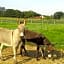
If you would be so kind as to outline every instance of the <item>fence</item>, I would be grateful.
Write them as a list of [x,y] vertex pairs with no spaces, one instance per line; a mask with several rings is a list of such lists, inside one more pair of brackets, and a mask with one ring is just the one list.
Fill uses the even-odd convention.
[[[64,48],[64,37],[63,39],[64,35],[64,20],[62,19],[58,20],[52,19],[26,19],[26,29],[27,29],[40,33],[45,35],[52,43],[56,44],[56,47],[59,48]],[[17,21],[16,18],[0,18],[0,27],[8,28],[11,29],[15,29],[17,26],[18,25],[16,21]],[[23,20],[22,18],[21,20]]]

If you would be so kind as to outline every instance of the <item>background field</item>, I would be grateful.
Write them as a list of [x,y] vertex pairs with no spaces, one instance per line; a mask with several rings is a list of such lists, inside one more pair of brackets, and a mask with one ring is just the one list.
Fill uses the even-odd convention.
[[[56,53],[59,58],[56,58],[53,62],[53,60],[48,58],[48,56],[46,60],[41,57],[40,56],[40,61],[36,61],[35,57],[36,59],[36,46],[33,44],[27,42],[26,44],[28,44],[26,46],[28,54],[28,56],[25,56],[21,57],[21,55],[17,55],[17,57],[18,64],[64,64],[64,52],[63,54],[64,50],[64,19],[59,20],[51,19],[47,20],[49,19],[26,19],[26,27],[25,28],[33,31],[36,32],[43,34],[51,41],[51,44],[52,42],[55,46],[57,52],[57,49],[62,49],[60,51],[55,53],[55,55]],[[0,27],[8,28],[9,29],[13,29],[13,31],[16,27],[17,29],[18,24],[17,23],[17,19],[15,18],[6,18],[0,17]],[[1,61],[0,59],[0,64],[14,64],[13,55],[13,53],[12,48],[6,48],[2,51],[3,57],[6,61]],[[20,52],[18,50],[17,54]],[[21,20],[23,20],[22,18]]]
[[[24,28],[31,30],[45,35],[51,42],[51,43],[55,44],[55,47],[59,49],[62,49],[60,48],[64,49],[64,19],[59,20],[51,19],[26,19],[26,27]],[[9,29],[13,29],[17,28],[18,23],[17,25],[17,19],[15,18],[6,18],[0,17],[0,27],[8,28]],[[21,20],[23,20],[22,18]]]

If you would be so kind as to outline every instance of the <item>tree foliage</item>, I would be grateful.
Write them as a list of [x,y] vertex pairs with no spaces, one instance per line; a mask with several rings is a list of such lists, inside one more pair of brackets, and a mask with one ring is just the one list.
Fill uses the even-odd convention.
[[60,19],[64,14],[63,12],[55,12],[53,17],[55,18],[53,19]]
[[0,18],[1,16],[4,17],[2,16],[7,17],[13,17],[24,18],[28,18],[36,16],[41,16],[41,15],[33,11],[24,11],[22,12],[18,10],[11,9],[7,9],[4,11],[1,10],[0,13]]
[[4,14],[5,17],[16,17],[16,11],[12,9],[7,9]]

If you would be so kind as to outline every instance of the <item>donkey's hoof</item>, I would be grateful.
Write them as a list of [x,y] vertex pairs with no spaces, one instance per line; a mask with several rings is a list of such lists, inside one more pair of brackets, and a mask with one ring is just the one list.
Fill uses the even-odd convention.
[[38,58],[35,60],[39,61],[41,59]]
[[1,57],[0,60],[3,61],[5,60]]
[[25,53],[25,56],[28,56],[28,53]]
[[14,59],[14,64],[18,64],[19,63],[15,60]]
[[46,59],[46,57],[43,57],[43,59]]

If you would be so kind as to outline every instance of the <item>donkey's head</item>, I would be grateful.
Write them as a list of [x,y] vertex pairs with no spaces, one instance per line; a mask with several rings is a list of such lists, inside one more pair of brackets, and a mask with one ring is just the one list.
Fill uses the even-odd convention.
[[53,44],[45,37],[43,41],[44,45],[46,45],[47,50],[50,51],[54,50]]
[[23,32],[25,27],[25,20],[21,21],[19,21],[18,30],[19,28],[20,32]]

